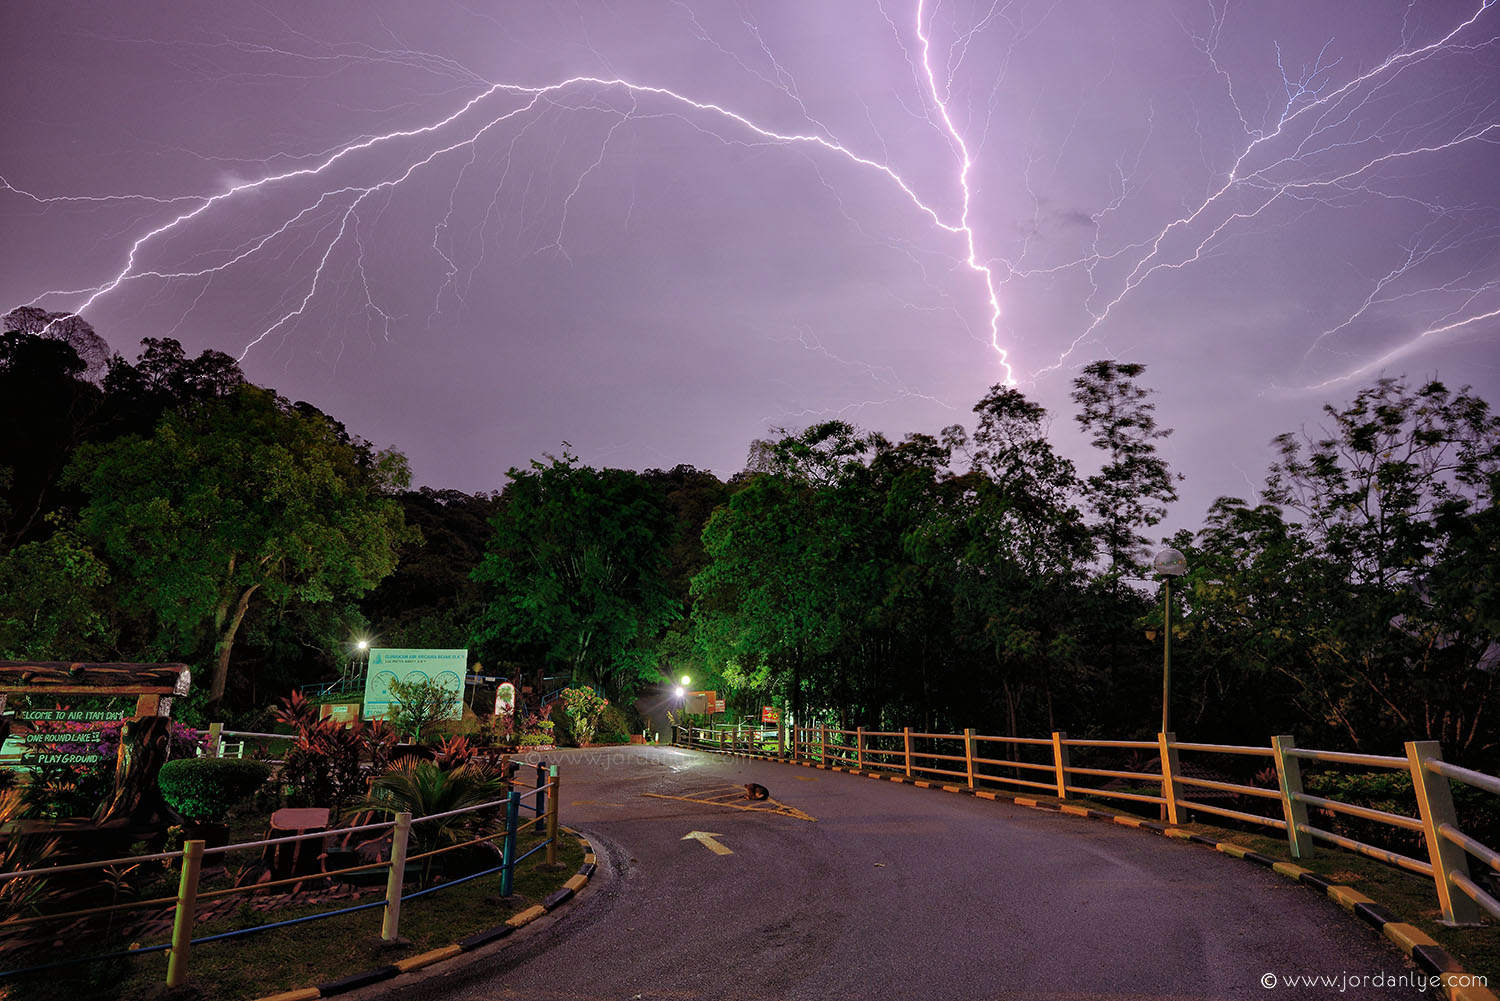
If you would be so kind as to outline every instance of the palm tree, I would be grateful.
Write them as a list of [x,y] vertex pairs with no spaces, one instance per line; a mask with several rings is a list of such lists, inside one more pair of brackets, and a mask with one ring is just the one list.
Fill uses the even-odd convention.
[[[495,829],[497,819],[503,824],[503,813],[498,810],[468,812],[419,823],[421,818],[504,800],[509,784],[483,764],[474,762],[447,771],[430,761],[408,758],[399,762],[371,783],[370,794],[360,808],[388,814],[409,812],[413,819],[409,844],[412,854],[418,854],[444,846],[458,844]],[[432,856],[424,860],[422,884],[430,882]]]

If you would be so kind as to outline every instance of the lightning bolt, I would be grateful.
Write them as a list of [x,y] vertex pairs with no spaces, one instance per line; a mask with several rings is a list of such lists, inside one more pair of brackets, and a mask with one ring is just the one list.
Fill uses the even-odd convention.
[[[120,268],[106,280],[85,288],[45,290],[26,303],[31,306],[55,297],[84,296],[72,311],[82,313],[126,285],[148,279],[210,281],[288,237],[296,227],[320,218],[323,236],[303,252],[317,259],[302,294],[244,345],[238,356],[242,362],[258,345],[305,315],[321,291],[335,253],[348,241],[361,248],[360,215],[380,195],[392,191],[449,156],[468,149],[472,166],[477,143],[497,128],[542,109],[595,110],[615,117],[594,159],[579,175],[563,203],[556,236],[547,247],[568,258],[564,238],[571,204],[591,174],[603,165],[616,131],[643,115],[639,105],[648,100],[666,109],[654,114],[678,116],[687,126],[728,142],[810,149],[881,176],[932,225],[962,242],[964,263],[980,280],[989,313],[990,343],[996,352],[1004,383],[1015,383],[1007,353],[999,344],[1000,305],[995,275],[978,257],[976,234],[970,222],[971,196],[969,176],[973,163],[964,139],[954,123],[933,66],[926,0],[917,0],[914,28],[927,97],[956,160],[962,207],[956,219],[947,218],[886,160],[851,149],[808,113],[791,76],[772,58],[775,85],[794,100],[815,130],[782,132],[736,110],[665,87],[622,77],[579,75],[542,85],[483,80],[482,89],[446,115],[421,126],[364,137],[327,152],[316,162],[233,184],[211,194],[157,198],[132,194],[43,196],[0,180],[5,190],[41,205],[121,201],[191,206],[133,238]],[[199,267],[159,268],[142,263],[152,249],[194,224],[208,224],[214,213],[248,197],[288,191],[295,182],[329,177],[367,153],[394,148],[410,140],[433,140],[438,144],[374,183],[354,183],[321,190],[282,222],[218,260]],[[399,49],[365,47],[317,57],[335,61],[366,60],[434,68],[463,82],[479,79],[452,61]],[[453,214],[452,198],[447,213],[434,227],[433,250],[445,261],[445,288],[451,288],[460,268],[440,244]],[[362,265],[358,269],[366,303],[380,318],[388,334],[393,318],[377,306]],[[290,54],[274,47],[229,41],[214,43],[247,52]],[[612,91],[626,95],[630,106],[622,111],[604,101]],[[733,135],[722,134],[699,119],[735,130]],[[491,106],[508,101],[511,105],[497,110]]]

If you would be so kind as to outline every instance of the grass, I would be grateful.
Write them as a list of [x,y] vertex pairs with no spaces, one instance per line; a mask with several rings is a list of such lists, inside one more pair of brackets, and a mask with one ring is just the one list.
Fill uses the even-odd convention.
[[[549,872],[541,863],[546,853],[540,851],[517,868],[511,897],[500,901],[498,873],[403,903],[400,926],[403,944],[387,946],[380,939],[383,909],[376,908],[192,947],[189,984],[174,991],[165,988],[166,952],[62,968],[14,984],[0,980],[0,1001],[76,1001],[80,998],[118,998],[124,1001],[162,1001],[203,997],[221,1001],[245,1001],[282,991],[310,986],[385,965],[454,942],[463,937],[504,923],[506,919],[545,899],[577,871],[584,854],[578,838],[560,834],[557,869]],[[365,891],[360,898],[262,913],[243,906],[238,912],[196,926],[195,938],[382,899],[381,891]],[[104,952],[126,947],[122,941],[88,943],[91,951]],[[523,837],[517,842],[521,853],[539,842],[538,836]]]

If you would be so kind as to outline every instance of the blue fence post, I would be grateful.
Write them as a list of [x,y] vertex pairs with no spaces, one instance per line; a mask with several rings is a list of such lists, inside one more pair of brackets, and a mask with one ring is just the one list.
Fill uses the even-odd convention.
[[544,760],[536,765],[536,778],[535,785],[536,793],[533,805],[534,815],[540,817],[546,812],[546,796],[545,787],[548,781],[547,764]]
[[506,816],[506,832],[503,845],[500,897],[506,898],[511,895],[512,890],[516,850],[516,839],[520,801],[520,792],[512,791],[508,797]]

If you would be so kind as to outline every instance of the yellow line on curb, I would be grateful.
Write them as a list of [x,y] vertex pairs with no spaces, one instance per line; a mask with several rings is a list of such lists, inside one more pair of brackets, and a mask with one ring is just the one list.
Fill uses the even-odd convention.
[[410,972],[460,954],[462,950],[456,943],[401,960],[393,964],[401,972]]
[[547,912],[542,905],[534,905],[510,918],[504,923],[515,928],[520,928],[543,916]]
[[1363,903],[1370,904],[1375,902],[1370,897],[1350,887],[1339,885],[1335,885],[1328,888],[1328,896],[1334,900],[1347,911],[1353,913],[1357,905]]
[[579,874],[576,874],[570,878],[563,884],[564,888],[576,891],[580,889],[588,883],[590,877]]
[[1287,876],[1293,879],[1297,879],[1303,874],[1310,872],[1310,870],[1288,862],[1274,862],[1271,868],[1282,875]]

